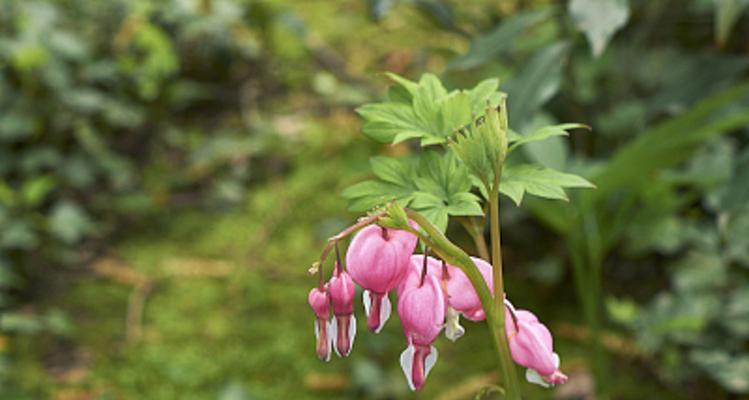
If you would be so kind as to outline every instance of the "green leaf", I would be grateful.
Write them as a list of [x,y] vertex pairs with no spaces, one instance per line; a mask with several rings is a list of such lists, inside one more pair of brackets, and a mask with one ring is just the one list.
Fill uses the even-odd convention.
[[32,207],[35,207],[40,204],[55,187],[57,183],[54,177],[50,176],[38,176],[25,182],[24,183],[21,190],[23,202]]
[[396,89],[391,89],[388,102],[364,105],[356,110],[364,119],[363,132],[377,141],[393,144],[413,139],[420,139],[422,146],[447,143],[448,139],[455,131],[471,122],[472,112],[481,104],[485,105],[487,101],[497,101],[499,97],[497,90],[499,80],[493,79],[485,80],[469,91],[457,91],[448,92],[434,74],[424,74],[417,83],[390,73],[386,75],[397,83]]
[[405,89],[410,95],[412,97],[414,96],[419,87],[419,84],[402,77],[394,73],[386,72],[385,75],[392,80]]
[[565,42],[557,42],[546,47],[537,52],[520,70],[520,74],[508,82],[503,88],[508,93],[509,123],[517,130],[522,131],[527,124],[538,110],[557,93],[561,82],[562,69],[567,60],[569,49],[569,44]]
[[448,202],[447,210],[448,214],[458,216],[483,216],[484,212],[479,204],[480,199],[472,193],[466,192],[460,192],[451,196]]
[[51,233],[66,243],[74,243],[78,241],[86,235],[92,233],[94,229],[93,223],[84,210],[74,203],[66,201],[60,201],[53,209],[49,219],[49,229]]
[[466,54],[451,61],[448,65],[448,69],[457,70],[463,70],[473,68],[485,63],[490,62],[498,56],[512,49],[516,44],[521,36],[527,33],[532,27],[549,18],[553,14],[549,8],[544,10],[521,13],[512,16],[503,20],[504,21],[491,31],[486,34],[479,36],[472,42],[469,50]]
[[595,186],[585,179],[579,176],[565,173],[541,166],[528,164],[520,164],[522,165],[509,166],[505,167],[500,184],[500,191],[509,197],[519,206],[525,193],[548,199],[569,200],[563,188],[594,188]]
[[496,96],[499,85],[499,79],[495,78],[491,78],[482,81],[467,93],[469,98],[471,113],[478,115],[482,114],[487,105],[486,103],[489,99],[493,106],[497,99],[493,97]]
[[421,212],[432,222],[444,230],[449,216],[476,216],[483,215],[479,198],[470,192],[473,186],[466,167],[459,162],[453,153],[440,153],[433,150],[421,153],[417,163],[415,159],[403,158],[375,157],[371,160],[374,173],[378,179],[358,183],[344,190],[343,196],[350,200],[349,209],[356,211],[366,211],[394,200],[402,207],[408,207]]
[[371,158],[370,163],[373,172],[377,177],[386,182],[392,183],[396,185],[409,187],[412,186],[413,164],[410,159],[400,159],[389,157],[380,156]]
[[531,134],[514,138],[515,140],[509,148],[508,153],[512,151],[516,148],[524,144],[539,141],[541,141],[554,136],[567,136],[570,134],[566,131],[573,129],[580,128],[591,129],[587,125],[576,123],[567,123],[551,126],[546,126],[535,131]]
[[730,391],[738,393],[749,393],[749,355],[736,355],[728,353],[722,350],[695,350],[690,353],[690,358],[695,364],[699,366],[713,378]]
[[[524,144],[522,149],[529,162],[542,165],[551,168],[563,171],[566,169],[569,153],[568,144],[564,137],[560,136],[552,136],[542,141],[537,141]],[[529,131],[533,132],[538,128],[552,124],[556,121],[549,115],[544,113],[538,113],[527,126],[534,127]]]
[[[442,122],[443,131],[451,133],[464,126],[466,122],[471,120],[472,110],[472,100],[469,94],[456,92],[445,100],[440,106],[440,111]],[[481,94],[477,94],[477,96],[481,96]]]
[[578,29],[585,34],[590,44],[592,53],[596,57],[600,56],[603,52],[607,44],[616,31],[622,28],[626,23],[629,17],[629,0],[571,0],[568,4],[568,10]]
[[390,201],[395,200],[404,205],[411,201],[414,189],[376,180],[368,180],[353,185],[349,187],[342,192],[342,196],[350,200],[349,207],[351,211],[363,212],[384,204]]
[[410,207],[421,213],[443,232],[446,230],[449,218],[448,213],[447,206],[441,198],[431,193],[425,192],[417,192],[414,196],[413,202],[411,203]]
[[749,121],[749,112],[743,107],[728,107],[749,100],[749,82],[744,82],[703,100],[687,112],[657,125],[639,135],[622,148],[606,163],[605,168],[599,169],[594,179],[598,188],[595,192],[595,197],[604,196],[614,191],[627,190],[641,190],[651,181],[643,178],[653,176],[658,171],[685,161],[708,139],[747,125]]
[[367,122],[363,127],[363,133],[375,140],[384,143],[394,142],[397,135],[405,133],[417,137],[428,134],[427,129],[419,123],[412,107],[408,104],[392,102],[383,103],[368,104],[358,108],[356,110]]
[[749,6],[749,0],[715,0],[714,2],[716,15],[715,32],[716,39],[720,45],[724,45],[729,37],[732,29],[746,7]]

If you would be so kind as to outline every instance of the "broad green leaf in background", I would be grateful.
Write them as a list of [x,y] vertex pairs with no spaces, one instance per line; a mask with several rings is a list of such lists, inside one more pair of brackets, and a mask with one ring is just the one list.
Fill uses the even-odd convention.
[[394,6],[395,0],[368,0],[369,8],[370,13],[373,19],[379,20],[386,16],[392,8]]
[[746,7],[749,6],[749,0],[714,0],[715,10],[715,37],[717,41],[721,46],[725,44],[729,37],[732,29]]
[[74,203],[66,201],[60,201],[53,209],[49,218],[49,231],[65,243],[74,243],[78,241],[86,235],[91,233],[94,229],[93,223],[90,218],[83,209]]
[[[552,136],[540,141],[536,141],[527,143],[522,146],[523,153],[529,162],[536,163],[544,166],[562,171],[566,169],[570,153],[568,146],[568,142],[564,136]],[[557,122],[551,114],[540,112],[533,118],[528,125],[528,132],[534,132],[545,127],[555,125]],[[512,137],[511,143],[524,137],[518,135],[518,137]]]
[[592,53],[595,57],[599,57],[603,52],[607,44],[615,33],[625,25],[629,17],[629,0],[570,0],[568,4],[568,10],[574,21],[578,29],[585,34],[590,44]]
[[503,87],[508,96],[509,125],[517,131],[522,131],[537,111],[558,92],[560,86],[563,66],[567,62],[569,46],[568,42],[556,42],[544,48],[538,52],[524,65],[520,69],[520,74],[514,77]]
[[42,176],[37,176],[25,182],[21,190],[23,200],[28,206],[35,207],[42,203],[50,192],[54,189],[57,184],[53,176],[44,175]]
[[722,199],[722,208],[730,212],[735,212],[749,204],[749,149],[742,152],[739,156],[734,169],[732,172],[732,176],[726,190],[723,194]]
[[722,350],[695,350],[690,355],[690,359],[704,370],[725,387],[731,391],[737,393],[749,393],[749,355],[735,355]]
[[584,178],[576,175],[565,173],[541,166],[529,164],[507,165],[503,172],[500,187],[501,192],[512,199],[518,205],[520,205],[525,193],[548,199],[569,200],[564,190],[564,188],[594,188],[595,186]]
[[496,57],[512,49],[518,38],[534,26],[549,18],[553,14],[549,8],[544,10],[520,13],[509,17],[504,20],[495,28],[491,31],[473,40],[469,50],[466,54],[451,61],[448,65],[448,69],[457,70],[463,70],[473,68],[490,61]]

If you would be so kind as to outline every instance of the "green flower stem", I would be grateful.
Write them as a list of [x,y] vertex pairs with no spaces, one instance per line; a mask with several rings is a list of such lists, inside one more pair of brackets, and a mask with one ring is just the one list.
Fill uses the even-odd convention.
[[[447,239],[445,235],[421,214],[407,208],[406,212],[409,218],[422,228],[426,234],[413,230],[437,255],[447,262],[460,268],[466,275],[476,291],[485,312],[492,339],[499,358],[499,371],[502,377],[505,393],[505,400],[520,400],[520,391],[515,368],[511,358],[504,327],[504,307],[500,307],[498,313],[494,299],[498,299],[503,305],[504,293],[501,286],[497,287],[497,283],[502,284],[501,275],[497,281],[495,269],[494,279],[496,297],[492,298],[491,292],[475,264],[467,253]],[[496,241],[500,241],[497,236]]]
[[471,237],[473,241],[479,256],[481,258],[488,261],[490,258],[489,250],[484,235],[484,220],[482,219],[477,223],[476,219],[469,217],[458,217],[457,219]]
[[515,366],[511,358],[505,330],[505,311],[504,302],[505,296],[503,280],[503,270],[501,248],[501,237],[499,207],[499,184],[501,173],[501,166],[495,174],[493,187],[491,189],[489,197],[490,213],[489,212],[490,224],[494,295],[493,300],[493,313],[495,321],[491,324],[500,327],[492,330],[499,351],[501,372],[504,380],[506,394],[505,398],[511,400],[520,399],[520,389]]

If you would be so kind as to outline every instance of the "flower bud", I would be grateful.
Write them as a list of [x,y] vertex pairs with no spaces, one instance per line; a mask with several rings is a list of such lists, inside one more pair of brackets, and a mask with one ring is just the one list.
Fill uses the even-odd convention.
[[331,328],[331,336],[336,338],[333,341],[334,349],[339,356],[346,357],[350,353],[356,333],[356,320],[353,314],[353,300],[355,293],[355,288],[354,283],[349,274],[345,271],[340,271],[338,275],[334,275],[327,284],[329,293],[333,307],[334,319],[330,320]]
[[314,288],[310,290],[308,297],[308,302],[316,316],[314,327],[314,331],[316,339],[316,351],[319,358],[324,361],[330,361],[330,344],[331,338],[328,331],[328,318],[330,311],[330,300],[329,295],[325,287],[323,288]]

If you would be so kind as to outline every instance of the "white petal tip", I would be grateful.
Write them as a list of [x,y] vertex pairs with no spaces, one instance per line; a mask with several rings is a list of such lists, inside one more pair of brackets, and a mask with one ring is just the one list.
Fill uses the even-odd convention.
[[529,368],[530,369],[526,369],[526,380],[531,383],[541,386],[545,388],[550,388],[552,385],[545,381],[537,371]]
[[410,344],[400,355],[400,364],[407,381],[409,387],[412,391],[416,391],[415,385],[412,380],[412,368],[415,351],[414,347]]

